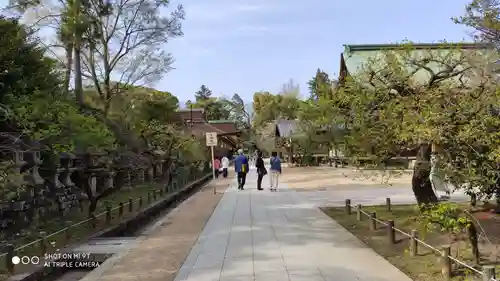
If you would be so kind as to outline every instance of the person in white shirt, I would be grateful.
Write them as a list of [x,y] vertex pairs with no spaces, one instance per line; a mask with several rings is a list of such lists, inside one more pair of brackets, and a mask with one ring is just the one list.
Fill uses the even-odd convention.
[[228,158],[225,155],[222,159],[222,166],[223,178],[227,178],[228,174],[229,162],[230,162]]

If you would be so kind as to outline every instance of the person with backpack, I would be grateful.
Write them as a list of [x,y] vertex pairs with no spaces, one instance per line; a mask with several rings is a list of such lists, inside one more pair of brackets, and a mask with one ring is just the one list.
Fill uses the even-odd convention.
[[234,162],[235,169],[236,175],[237,173],[238,189],[243,191],[246,180],[246,176],[249,170],[249,166],[248,159],[244,154],[243,149],[239,149],[238,152],[239,155],[236,158]]
[[277,190],[279,183],[279,178],[282,172],[281,164],[281,160],[277,153],[278,152],[272,152],[272,156],[270,159],[270,174],[269,178],[270,182],[270,190],[273,191],[277,191]]

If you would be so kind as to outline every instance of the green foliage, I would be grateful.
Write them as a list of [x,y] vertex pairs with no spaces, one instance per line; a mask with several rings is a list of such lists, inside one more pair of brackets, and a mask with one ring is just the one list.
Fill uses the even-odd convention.
[[115,140],[112,134],[105,125],[92,116],[88,116],[81,113],[75,103],[64,99],[53,99],[45,97],[34,96],[27,98],[19,98],[13,106],[13,110],[16,122],[23,128],[23,133],[27,135],[31,139],[40,142],[53,151],[71,151],[77,148],[84,149],[99,150],[105,148],[112,148]]
[[19,196],[19,192],[23,191],[23,183],[22,176],[16,169],[15,164],[11,161],[0,161],[0,202],[10,202],[11,200],[15,200]]
[[193,103],[190,101],[186,102],[186,107],[199,108],[204,109],[204,113],[207,120],[227,120],[230,116],[230,112],[226,100],[214,97],[212,97],[212,92],[204,85],[200,86],[200,90],[195,93],[195,97],[196,101]]
[[205,86],[206,85],[201,85],[200,89],[195,93],[195,98],[196,102],[204,101],[209,100],[212,96],[212,91]]
[[464,15],[460,17],[454,17],[453,20],[456,23],[468,26],[469,27],[476,31],[474,35],[476,40],[483,42],[489,42],[494,44],[498,49],[500,41],[500,36],[498,32],[500,29],[500,3],[497,1],[493,1],[474,0],[466,6]]
[[417,50],[409,43],[401,45],[400,49],[383,51],[374,59],[365,64],[362,71],[348,79],[336,93],[333,100],[334,112],[342,114],[348,129],[344,140],[347,154],[353,157],[369,157],[376,163],[382,163],[391,157],[399,155],[406,150],[416,148],[422,143],[432,143],[438,150],[442,165],[447,174],[458,187],[465,185],[482,187],[486,189],[494,183],[498,175],[498,159],[500,119],[493,109],[500,108],[499,92],[496,86],[496,75],[484,71],[496,56],[486,50],[473,50],[461,49],[459,45],[444,44],[437,49]]
[[285,93],[274,95],[268,92],[256,92],[253,97],[253,111],[255,115],[253,121],[253,125],[258,128],[261,128],[268,123],[278,119],[282,119],[293,120],[297,118],[299,109],[302,102],[296,93]]
[[222,101],[225,105],[229,113],[229,120],[235,122],[237,128],[241,130],[249,130],[251,127],[251,121],[252,117],[245,104],[242,98],[238,94],[234,94],[230,100],[226,99],[222,99]]
[[420,233],[424,234],[431,231],[445,232],[451,235],[456,235],[461,233],[465,233],[467,229],[472,222],[463,211],[458,204],[452,203],[441,203],[443,204],[422,205],[419,207],[421,211],[418,219],[422,228]]
[[60,82],[58,77],[59,73],[55,67],[56,65],[54,61],[46,57],[42,48],[38,46],[36,39],[31,36],[32,31],[19,24],[17,20],[0,17],[0,43],[2,47],[0,50],[0,103],[12,103],[12,99],[17,97],[31,95],[36,92],[42,92],[46,95],[58,95]]
[[329,75],[325,72],[319,69],[317,69],[316,75],[312,79],[307,82],[308,86],[310,95],[309,99],[314,100],[318,100],[321,98],[325,99],[330,100],[332,99],[335,91],[336,82],[330,79]]

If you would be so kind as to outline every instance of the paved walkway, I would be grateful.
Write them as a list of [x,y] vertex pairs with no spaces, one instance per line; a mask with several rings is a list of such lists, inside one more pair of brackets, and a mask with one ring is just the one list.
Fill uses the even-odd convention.
[[[282,185],[276,193],[255,190],[256,173],[252,170],[247,179],[246,190],[238,192],[234,186],[228,189],[214,212],[176,277],[175,281],[297,281],[305,280],[312,281],[408,281],[412,280],[397,269],[320,211],[316,206],[343,204],[345,198],[352,198],[354,203],[376,204],[385,202],[385,198],[393,193],[393,201],[412,202],[413,198],[409,186],[405,190],[391,189],[356,192],[350,191],[297,192]],[[263,186],[267,186],[266,177]]]

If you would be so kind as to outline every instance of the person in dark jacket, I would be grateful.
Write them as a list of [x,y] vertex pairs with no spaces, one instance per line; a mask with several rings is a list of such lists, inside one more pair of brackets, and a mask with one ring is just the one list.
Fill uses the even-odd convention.
[[259,190],[263,190],[262,185],[261,187],[263,178],[267,173],[267,171],[265,167],[264,162],[262,158],[262,153],[261,151],[257,151],[256,165],[254,166],[256,167],[258,176],[257,181],[257,189]]

